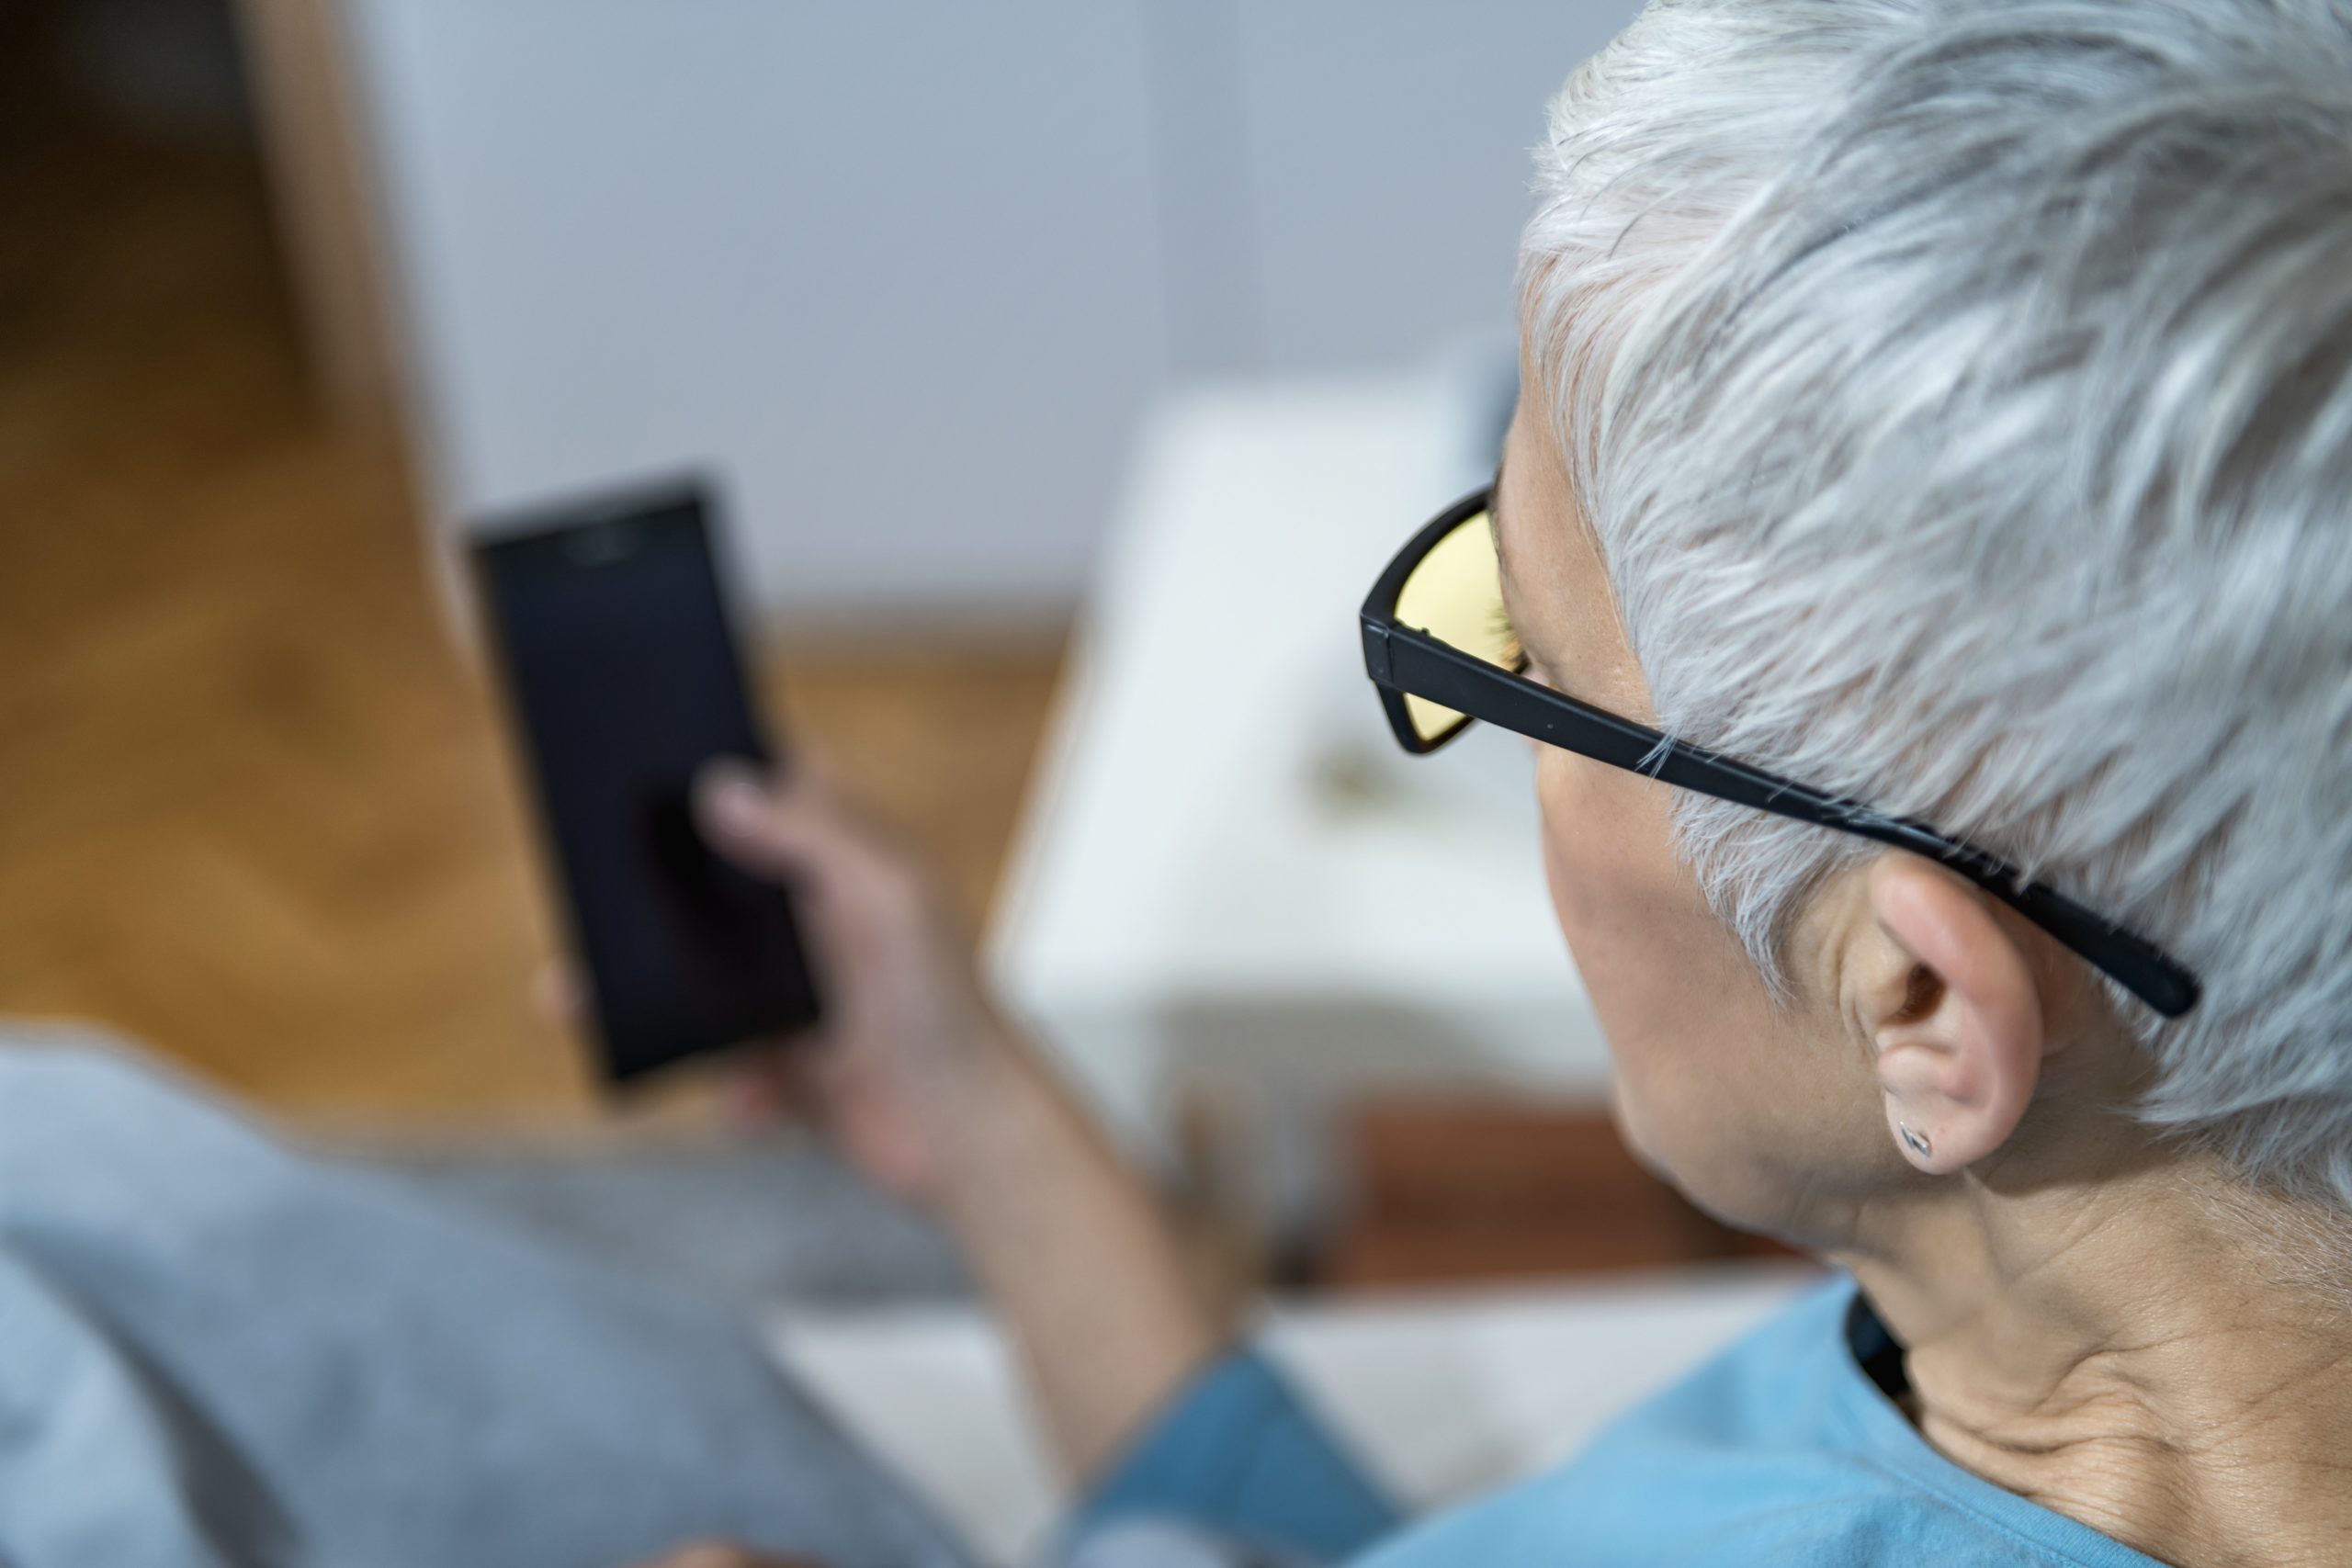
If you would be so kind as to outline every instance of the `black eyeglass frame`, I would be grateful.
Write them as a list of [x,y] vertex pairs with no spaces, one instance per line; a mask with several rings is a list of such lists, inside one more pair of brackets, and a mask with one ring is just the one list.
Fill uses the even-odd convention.
[[[1453,740],[1474,719],[1702,795],[1917,852],[1937,862],[2010,907],[2163,1016],[2178,1019],[2197,1006],[2202,987],[2193,973],[2157,947],[1984,852],[1918,822],[1887,816],[1858,801],[1829,795],[1593,706],[1399,623],[1396,612],[1407,581],[1437,543],[1492,505],[1491,486],[1455,502],[1416,535],[1378,578],[1360,614],[1365,663],[1396,738],[1409,753],[1427,754]],[[1464,716],[1461,721],[1426,741],[1418,734],[1404,699],[1408,694]]]

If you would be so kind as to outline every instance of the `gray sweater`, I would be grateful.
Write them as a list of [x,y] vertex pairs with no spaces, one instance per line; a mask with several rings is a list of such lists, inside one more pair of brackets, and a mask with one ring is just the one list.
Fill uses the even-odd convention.
[[0,1563],[39,1568],[622,1568],[693,1538],[729,1538],[840,1568],[944,1568],[967,1561],[944,1532],[780,1377],[741,1326],[723,1315],[445,1212],[388,1179],[295,1156],[154,1067],[86,1032],[16,1029],[0,1034]]

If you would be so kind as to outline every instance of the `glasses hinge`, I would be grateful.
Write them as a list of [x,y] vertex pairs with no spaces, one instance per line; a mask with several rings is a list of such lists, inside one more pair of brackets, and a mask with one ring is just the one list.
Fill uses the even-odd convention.
[[1367,622],[1363,626],[1363,640],[1366,671],[1372,680],[1385,685],[1390,682],[1389,640],[1387,628]]

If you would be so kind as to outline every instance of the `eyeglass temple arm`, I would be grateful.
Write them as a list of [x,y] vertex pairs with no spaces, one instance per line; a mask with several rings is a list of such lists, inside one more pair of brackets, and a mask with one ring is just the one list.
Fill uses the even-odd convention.
[[1368,607],[1363,622],[1367,670],[1374,681],[1546,743],[1700,794],[1910,851],[1942,864],[2014,908],[2166,1019],[2180,1017],[2197,1006],[2201,987],[2194,976],[2162,950],[1993,856],[1921,825],[1828,795],[1682,741],[1490,665],[1411,628],[1393,624]]

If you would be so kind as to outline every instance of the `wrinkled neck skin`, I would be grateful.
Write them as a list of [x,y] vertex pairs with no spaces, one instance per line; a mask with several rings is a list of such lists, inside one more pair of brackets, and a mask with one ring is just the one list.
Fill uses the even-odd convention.
[[2180,1568],[2352,1562],[2352,1292],[2312,1260],[2352,1257],[2343,1224],[2288,1201],[2252,1194],[2208,1158],[2143,1151],[2097,1179],[1975,1169],[1864,1207],[1851,1216],[1852,1247],[1837,1249],[1907,1354],[1912,1418],[1930,1444],[1963,1468]]

